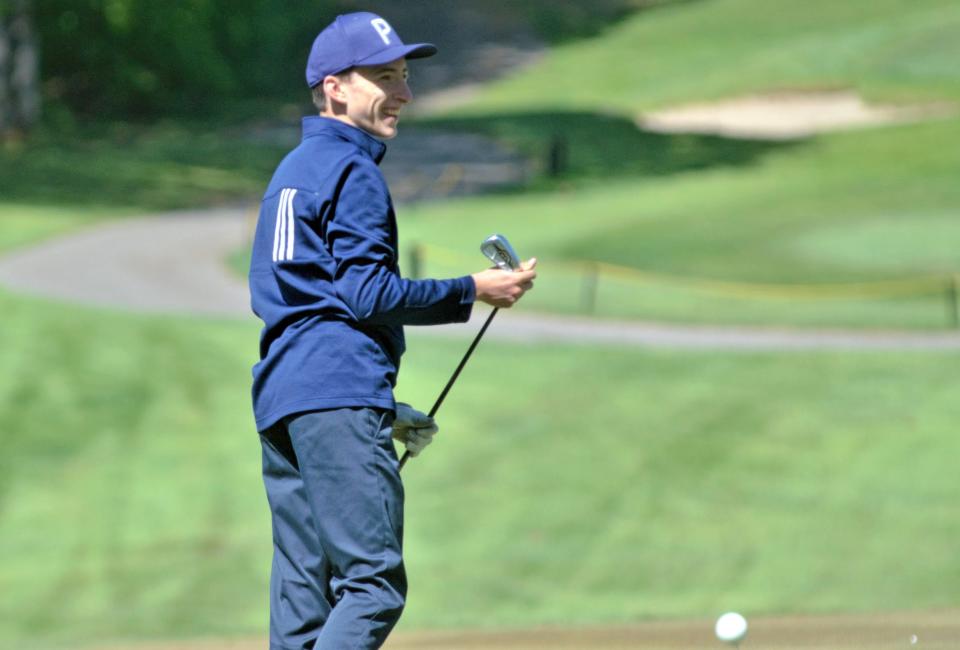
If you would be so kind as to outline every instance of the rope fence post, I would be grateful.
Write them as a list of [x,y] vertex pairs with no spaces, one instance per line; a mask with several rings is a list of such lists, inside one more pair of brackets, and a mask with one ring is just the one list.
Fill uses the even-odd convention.
[[[699,295],[756,301],[779,301],[783,303],[799,301],[848,301],[887,300],[906,297],[923,297],[925,309],[936,309],[936,303],[944,300],[946,327],[960,331],[960,272],[942,272],[920,276],[882,280],[826,283],[763,283],[679,275],[666,272],[651,271],[593,260],[568,260],[550,264],[575,291],[567,291],[561,299],[549,294],[546,309],[571,310],[589,316],[597,315],[600,307],[599,284],[604,281],[604,299],[608,302],[612,300],[620,306],[631,307],[638,287],[657,292],[679,292],[682,298],[689,301],[689,309],[696,309]],[[460,268],[464,262],[463,253],[439,246],[414,242],[406,254],[408,277],[419,278],[430,272],[426,267],[427,263],[445,268]],[[780,314],[774,313],[774,320],[789,319],[794,312],[787,310]],[[831,311],[824,305],[821,313],[828,318]],[[632,313],[644,314],[640,305],[640,310]]]
[[960,300],[958,300],[958,291],[960,291],[960,274],[952,274],[948,280],[946,290],[946,298],[949,324],[952,329],[960,329]]
[[422,246],[418,243],[414,243],[409,250],[409,264],[408,277],[412,279],[419,279],[422,277],[423,267],[423,251]]
[[599,268],[597,264],[592,262],[583,264],[582,284],[581,289],[581,307],[584,313],[593,315],[596,310],[598,284],[599,280]]
[[548,146],[547,155],[547,170],[550,177],[556,178],[565,174],[568,170],[569,154],[569,145],[565,136],[560,134],[555,134],[551,139]]

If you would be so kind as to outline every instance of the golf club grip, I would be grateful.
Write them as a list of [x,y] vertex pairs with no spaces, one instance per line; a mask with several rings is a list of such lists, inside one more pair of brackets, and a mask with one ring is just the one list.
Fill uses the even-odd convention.
[[[499,307],[493,309],[471,344],[454,372],[428,413],[428,417],[434,417],[452,386],[456,380],[495,316],[499,310]],[[410,451],[405,451],[399,462],[399,469],[402,470],[410,456]]]

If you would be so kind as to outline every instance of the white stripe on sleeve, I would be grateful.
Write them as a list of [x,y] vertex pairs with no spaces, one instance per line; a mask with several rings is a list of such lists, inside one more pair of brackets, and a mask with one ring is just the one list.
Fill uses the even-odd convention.
[[289,189],[283,189],[278,207],[278,224],[279,231],[278,254],[278,262],[283,260],[286,247],[286,219],[287,215],[286,208],[286,201],[290,191]]
[[282,220],[284,216],[283,208],[284,204],[284,200],[287,191],[285,188],[281,193],[277,211],[273,247],[273,261],[277,263],[279,256],[281,243],[280,242],[282,227]]
[[295,225],[293,204],[297,189],[291,189],[288,194],[287,207],[287,230],[288,228],[287,241],[286,260],[293,260]]

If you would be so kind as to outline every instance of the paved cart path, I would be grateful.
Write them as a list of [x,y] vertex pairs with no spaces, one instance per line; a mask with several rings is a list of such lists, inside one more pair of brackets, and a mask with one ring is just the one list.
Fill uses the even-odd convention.
[[15,291],[91,305],[144,311],[229,316],[249,313],[248,296],[243,282],[231,273],[225,262],[227,256],[242,246],[248,236],[251,216],[249,210],[237,208],[178,212],[99,223],[85,230],[58,237],[0,257],[0,284]]
[[[254,218],[251,207],[184,211],[100,223],[86,230],[57,238],[0,257],[0,284],[13,291],[91,305],[157,313],[174,313],[222,317],[251,318],[246,283],[227,269],[225,258],[248,243]],[[960,349],[960,332],[882,332],[677,325],[532,314],[519,310],[504,310],[486,337],[521,341],[545,341],[686,348],[760,350],[857,349]],[[479,308],[469,324],[410,329],[415,333],[466,337],[475,334],[484,310]]]

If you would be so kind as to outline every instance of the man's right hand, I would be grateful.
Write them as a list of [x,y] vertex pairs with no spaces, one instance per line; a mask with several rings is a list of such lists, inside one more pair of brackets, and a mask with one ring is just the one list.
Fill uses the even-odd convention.
[[537,276],[535,268],[537,262],[536,258],[532,258],[526,262],[522,263],[520,271],[506,271],[495,268],[482,271],[472,275],[476,288],[476,300],[480,301],[498,308],[508,308],[514,305],[524,294],[533,287],[533,281]]

